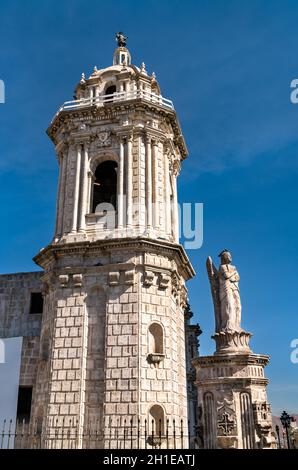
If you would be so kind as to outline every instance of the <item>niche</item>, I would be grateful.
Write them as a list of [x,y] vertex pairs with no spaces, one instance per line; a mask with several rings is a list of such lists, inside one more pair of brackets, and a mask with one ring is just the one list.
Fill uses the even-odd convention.
[[165,357],[164,350],[164,334],[162,325],[158,323],[152,323],[148,329],[148,354],[147,358],[149,363],[154,364],[155,366],[159,364]]

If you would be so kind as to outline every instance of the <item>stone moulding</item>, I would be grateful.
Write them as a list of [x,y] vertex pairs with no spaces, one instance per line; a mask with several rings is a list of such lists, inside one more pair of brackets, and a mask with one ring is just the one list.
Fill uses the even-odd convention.
[[117,272],[112,272],[108,273],[108,284],[111,286],[118,285],[119,283],[120,275],[119,271]]
[[60,286],[65,288],[66,287],[67,287],[69,280],[69,276],[66,274],[61,274],[63,275],[59,275],[58,280],[59,278]]
[[227,364],[231,365],[235,364],[236,365],[250,365],[261,364],[265,366],[269,363],[269,355],[256,354],[251,352],[246,354],[242,352],[241,354],[231,354],[227,353],[220,356],[213,355],[207,356],[199,356],[191,361],[193,365],[197,365],[201,367],[210,367],[210,365],[223,365]]
[[149,353],[147,357],[148,362],[152,364],[157,365],[162,361],[164,360],[165,356],[165,354],[159,353]]
[[74,287],[81,287],[82,285],[83,278],[82,274],[73,274],[73,279]]
[[144,273],[143,278],[143,282],[144,286],[149,287],[152,285],[153,285],[154,278],[155,276],[154,272],[147,270],[145,270]]
[[103,120],[109,120],[131,110],[144,113],[149,112],[155,113],[169,120],[174,131],[175,137],[175,141],[181,153],[182,159],[186,159],[188,152],[177,117],[175,110],[163,108],[157,104],[150,104],[139,98],[134,100],[112,103],[110,105],[100,106],[92,105],[89,107],[84,107],[84,109],[62,110],[55,116],[47,130],[48,135],[55,143],[56,139],[56,135],[60,127],[70,120],[82,117],[86,120],[89,118]]
[[179,267],[180,265],[181,273],[185,280],[191,279],[195,276],[195,272],[184,249],[181,245],[175,244],[168,242],[152,240],[140,237],[135,238],[120,239],[104,240],[100,240],[93,242],[86,241],[56,244],[50,244],[39,252],[33,259],[37,265],[45,269],[52,257],[58,258],[65,255],[92,255],[99,256],[104,252],[106,253],[113,249],[124,250],[131,249],[139,251],[162,251],[164,255],[174,259]]
[[135,271],[133,270],[126,270],[124,276],[125,280],[125,284],[129,285],[133,285],[135,281]]
[[159,277],[159,287],[162,289],[166,289],[168,286],[170,282],[170,276],[164,273],[161,273]]
[[161,446],[164,441],[166,441],[167,437],[162,435],[156,434],[158,435],[153,436],[149,436],[147,439],[148,444],[154,448],[158,447],[162,447]]
[[249,341],[252,335],[253,334],[243,331],[236,331],[232,332],[223,332],[215,333],[212,337],[216,343],[216,350],[215,354],[218,355],[223,354],[230,353],[237,354],[235,353],[243,354],[243,352],[251,352],[249,345]]

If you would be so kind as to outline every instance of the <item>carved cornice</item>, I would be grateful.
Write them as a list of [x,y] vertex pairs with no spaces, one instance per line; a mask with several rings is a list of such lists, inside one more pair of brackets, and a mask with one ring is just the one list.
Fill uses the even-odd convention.
[[264,355],[251,353],[244,354],[230,353],[230,354],[214,356],[202,356],[195,358],[192,362],[193,365],[203,369],[204,368],[208,368],[212,366],[217,366],[221,367],[227,365],[243,366],[252,365],[259,365],[266,366],[268,363],[270,358],[268,355]]
[[200,388],[208,388],[215,387],[217,390],[219,384],[225,384],[230,387],[231,385],[234,391],[238,389],[242,390],[247,387],[254,385],[265,387],[269,384],[269,380],[265,378],[258,378],[249,376],[245,377],[238,377],[232,376],[234,377],[227,377],[209,378],[205,377],[201,380],[196,380],[195,384]]
[[112,251],[115,249],[124,251],[131,250],[157,253],[161,251],[163,255],[175,260],[179,272],[185,280],[192,278],[195,274],[194,270],[183,247],[181,245],[159,240],[152,240],[141,238],[112,239],[110,240],[100,240],[93,242],[86,241],[58,244],[53,243],[44,248],[34,257],[34,261],[40,266],[45,268],[53,257],[57,259],[62,256],[77,255],[93,255],[97,256],[104,252]]
[[[174,133],[174,143],[179,149],[182,159],[186,158],[188,154],[187,148],[183,137],[178,119],[175,110],[165,108],[155,103],[150,103],[141,99],[137,99],[129,103],[125,102],[110,103],[110,106],[106,105],[99,107],[95,105],[83,109],[65,110],[61,110],[54,118],[47,130],[47,133],[54,143],[57,144],[56,137],[57,133],[61,126],[69,123],[74,119],[79,119],[92,120],[92,122],[106,120],[110,121],[130,112],[143,113],[153,112],[155,116],[165,118],[170,124]],[[150,128],[150,131],[156,136],[160,133],[160,138],[165,137],[159,130]]]

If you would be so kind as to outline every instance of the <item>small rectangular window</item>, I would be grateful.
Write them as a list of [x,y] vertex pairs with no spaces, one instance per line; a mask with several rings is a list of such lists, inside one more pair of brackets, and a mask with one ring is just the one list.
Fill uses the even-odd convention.
[[18,395],[17,416],[17,420],[20,422],[24,421],[29,423],[30,419],[31,410],[32,396],[32,387],[26,387],[20,386],[19,389]]
[[41,292],[33,292],[35,293],[31,293],[30,310],[29,314],[41,314],[43,311],[43,297]]

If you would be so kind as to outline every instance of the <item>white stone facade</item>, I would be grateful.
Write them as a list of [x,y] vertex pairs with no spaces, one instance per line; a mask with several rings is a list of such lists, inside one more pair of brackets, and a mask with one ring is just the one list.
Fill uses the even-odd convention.
[[[35,256],[35,262],[43,269],[42,282],[44,305],[40,338],[40,352],[32,405],[31,422],[42,423],[41,447],[50,448],[78,448],[91,447],[116,448],[142,447],[146,445],[173,446],[173,436],[179,432],[179,446],[188,447],[188,423],[185,351],[185,311],[187,295],[185,283],[195,273],[178,239],[178,215],[176,179],[187,152],[175,112],[170,102],[162,98],[154,75],[149,77],[143,65],[140,69],[129,64],[119,65],[118,55],[126,51],[126,59],[130,58],[128,51],[121,48],[115,51],[114,66],[101,70],[95,69],[89,79],[82,78],[76,90],[78,101],[60,108],[47,131],[55,145],[60,169],[59,176],[55,235],[51,243]],[[100,432],[95,442],[84,437],[92,425]],[[102,203],[114,204],[98,208],[96,197]],[[107,172],[104,181],[100,172]]]
[[270,407],[267,397],[266,388],[268,381],[264,375],[264,369],[270,357],[251,353],[241,354],[227,354],[199,357],[193,361],[197,371],[197,377],[196,384],[198,389],[199,423],[200,446],[206,448],[236,448],[240,449],[267,448],[273,448],[275,444]]
[[[246,339],[241,355],[237,349],[223,349],[223,337],[214,336],[221,354],[197,358],[199,327],[189,323],[192,314],[188,306],[186,283],[195,273],[179,240],[177,180],[187,150],[172,102],[162,97],[155,75],[149,75],[144,64],[139,68],[132,65],[129,51],[121,46],[114,53],[113,66],[94,71],[88,79],[83,75],[76,89],[76,101],[64,103],[54,117],[47,131],[55,146],[59,167],[55,232],[52,241],[35,256],[34,260],[43,272],[0,276],[0,337],[24,336],[19,386],[33,387],[31,418],[24,423],[29,435],[25,442],[15,441],[15,447],[67,448],[105,448],[114,449],[151,447],[172,448],[203,447],[240,448],[271,447],[271,417],[266,395],[266,381],[263,370],[269,357],[253,354],[248,347],[249,334],[238,334]],[[43,313],[31,310],[32,294],[43,293]]]

